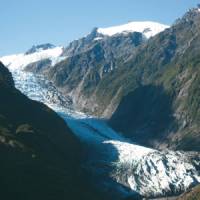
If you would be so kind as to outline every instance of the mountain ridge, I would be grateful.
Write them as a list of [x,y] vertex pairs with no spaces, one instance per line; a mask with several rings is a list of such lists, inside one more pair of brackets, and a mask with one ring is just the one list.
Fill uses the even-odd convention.
[[44,50],[55,48],[55,45],[48,43],[44,44],[36,45],[34,45],[31,47],[32,48],[25,52],[27,53],[25,53],[26,55],[30,54]]
[[[192,9],[180,19],[175,22],[172,27],[166,29],[162,32],[144,41],[143,35],[137,32],[125,34],[119,34],[99,40],[93,40],[100,35],[96,35],[98,28],[96,28],[87,36],[71,43],[68,47],[64,49],[62,55],[64,59],[53,66],[47,63],[46,70],[40,72],[53,83],[58,90],[63,94],[71,97],[75,109],[100,117],[104,117],[108,119],[112,116],[110,122],[112,127],[128,136],[142,138],[139,134],[153,136],[150,143],[146,140],[147,144],[159,148],[168,145],[172,148],[190,149],[186,143],[180,145],[183,136],[186,142],[188,136],[194,143],[198,151],[198,125],[195,118],[199,117],[198,102],[188,96],[189,90],[196,94],[195,98],[198,98],[197,86],[199,81],[198,76],[198,66],[199,32],[199,24],[198,22],[200,14],[198,9]],[[131,111],[127,112],[123,119],[119,117],[124,115],[119,112],[123,99],[132,92],[135,100],[138,98],[142,100],[150,98],[150,102],[145,102],[150,107],[145,110],[150,114],[145,117],[144,110],[139,122],[130,124],[134,125],[134,130],[130,125],[122,126],[129,122],[122,122],[131,119]],[[31,71],[38,67],[36,62],[25,70]],[[147,87],[150,95],[144,96]],[[159,102],[159,98],[165,100],[163,104]],[[193,105],[191,111],[189,109],[189,102]],[[158,114],[163,114],[162,118],[158,119]],[[132,108],[136,109],[137,105],[136,102]],[[150,110],[151,106],[154,106],[154,111]],[[132,131],[137,134],[129,135]],[[187,132],[194,131],[193,135]],[[151,95],[156,96],[153,100]],[[157,123],[162,124],[156,127]],[[134,100],[129,100],[130,104]],[[167,141],[165,145],[162,141]],[[134,93],[135,89],[139,92]],[[154,104],[157,100],[158,105]],[[40,73],[39,69],[36,73]],[[115,110],[116,112],[112,115]]]

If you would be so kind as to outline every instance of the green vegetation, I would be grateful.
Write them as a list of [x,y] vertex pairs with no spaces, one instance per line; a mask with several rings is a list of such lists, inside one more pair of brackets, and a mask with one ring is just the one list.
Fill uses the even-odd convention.
[[[127,136],[146,145],[154,146],[158,148],[169,147],[174,149],[195,150],[200,151],[200,135],[199,128],[200,100],[199,95],[200,75],[199,71],[200,61],[200,33],[199,29],[200,25],[200,16],[195,10],[191,10],[177,23],[169,29],[149,40],[147,44],[143,45],[125,65],[121,67],[120,71],[115,71],[115,77],[137,77],[138,86],[136,87],[131,80],[122,84],[123,90],[119,99],[123,99],[109,122],[114,128],[122,132]],[[155,95],[151,93],[149,89],[142,94],[138,93],[143,88],[150,88],[154,85],[158,90]],[[160,94],[164,95],[164,99],[160,99]],[[139,124],[137,120],[142,119]],[[129,94],[126,96],[127,90]],[[159,128],[163,125],[163,129]],[[169,103],[166,103],[167,98]]]

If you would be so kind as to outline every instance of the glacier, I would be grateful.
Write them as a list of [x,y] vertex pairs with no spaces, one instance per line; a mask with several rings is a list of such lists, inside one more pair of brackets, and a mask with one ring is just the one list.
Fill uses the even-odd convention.
[[109,195],[114,199],[120,199],[132,195],[138,195],[150,198],[177,195],[200,182],[200,155],[194,152],[192,153],[166,150],[160,151],[138,145],[125,138],[119,133],[116,132],[107,125],[106,121],[75,111],[67,98],[62,96],[50,82],[44,79],[42,75],[37,75],[23,70],[27,63],[35,62],[35,61],[46,58],[51,59],[55,63],[61,59],[62,47],[55,47],[55,48],[33,53],[29,55],[22,54],[11,56],[7,56],[0,59],[8,68],[11,72],[15,81],[15,85],[19,90],[30,98],[41,102],[47,105],[57,112],[65,121],[84,145],[85,151],[85,155],[83,161],[83,167],[88,174],[88,177],[96,188]]

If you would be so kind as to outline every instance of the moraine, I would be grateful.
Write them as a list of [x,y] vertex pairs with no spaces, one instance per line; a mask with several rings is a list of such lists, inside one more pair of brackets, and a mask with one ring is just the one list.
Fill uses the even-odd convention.
[[[106,194],[111,196],[109,198],[118,199],[131,195],[150,197],[158,197],[172,195],[177,195],[200,182],[200,173],[199,169],[200,163],[200,156],[194,153],[189,153],[169,151],[159,151],[134,144],[114,131],[102,120],[74,111],[71,107],[70,100],[63,97],[50,82],[44,80],[42,76],[37,76],[29,72],[24,72],[20,61],[23,60],[23,55],[20,55],[20,59],[13,57],[13,61],[9,63],[9,56],[1,60],[7,65],[13,75],[16,87],[22,92],[30,98],[44,103],[56,111],[66,122],[73,131],[80,139],[84,145],[86,154],[83,164],[85,170],[94,185]],[[29,55],[29,59],[36,60],[43,58],[51,58],[53,63],[57,62],[57,57],[61,55],[61,51],[58,47],[54,49],[46,50],[41,54],[38,52],[35,53],[36,57]]]

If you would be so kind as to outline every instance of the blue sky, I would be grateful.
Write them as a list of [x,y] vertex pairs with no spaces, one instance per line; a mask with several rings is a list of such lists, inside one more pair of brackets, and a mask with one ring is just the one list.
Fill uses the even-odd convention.
[[197,5],[200,0],[0,0],[0,25],[1,29],[0,34],[0,56],[19,52],[23,52],[30,48],[34,44],[39,44],[49,42],[58,45],[66,45],[71,41],[87,34],[94,27],[105,27],[127,23],[129,21],[137,21],[150,20],[159,22],[170,25],[176,19],[182,16],[188,9]]

